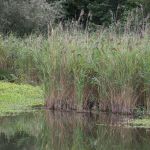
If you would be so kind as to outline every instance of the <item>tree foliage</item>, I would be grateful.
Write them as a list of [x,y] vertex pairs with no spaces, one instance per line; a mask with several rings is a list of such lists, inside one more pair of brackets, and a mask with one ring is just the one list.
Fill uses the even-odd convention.
[[0,0],[0,31],[4,33],[8,33],[12,32],[16,33],[20,35],[28,34],[32,32],[36,32],[40,31],[44,32],[47,28],[47,24],[49,21],[54,22],[55,19],[58,19],[62,17],[63,15],[62,11],[58,4],[59,3],[55,3],[49,4],[44,0],[4,0],[6,1]]
[[126,18],[124,14],[136,7],[142,7],[144,12],[145,16],[150,12],[150,0],[0,0],[0,32],[6,34],[11,32],[16,33],[19,35],[29,34],[33,32],[40,32],[44,33],[47,29],[47,25],[50,21],[51,23],[56,22],[64,20],[72,20],[79,21],[81,24],[86,25],[87,21],[91,21],[92,23],[100,25],[105,24],[103,25],[108,25],[114,21]]
[[66,0],[64,3],[64,7],[66,11],[66,17],[69,18],[73,18],[77,19],[80,17],[82,9],[83,10],[84,10],[83,20],[85,20],[89,17],[88,16],[90,12],[92,16],[92,22],[94,22],[96,24],[110,24],[113,18],[113,21],[120,20],[123,16],[124,18],[124,12],[126,11],[130,11],[134,8],[139,7],[143,7],[146,16],[150,11],[150,1],[148,0]]

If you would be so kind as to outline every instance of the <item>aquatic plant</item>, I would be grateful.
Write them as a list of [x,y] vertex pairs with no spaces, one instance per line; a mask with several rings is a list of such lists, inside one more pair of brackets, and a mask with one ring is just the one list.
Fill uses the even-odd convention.
[[108,30],[97,31],[96,33],[84,33],[77,31],[55,31],[41,47],[34,51],[34,60],[42,74],[42,79],[45,86],[46,98],[47,106],[52,109],[63,109],[68,110],[75,109],[79,111],[90,110],[92,109],[106,111],[111,111],[115,113],[132,113],[136,106],[143,107],[149,107],[149,96],[150,82],[149,84],[150,76],[149,72],[150,66],[150,50],[148,30],[143,30],[143,36],[142,38],[138,32],[124,33],[118,34],[113,32],[108,29]]
[[18,77],[18,81],[29,82],[37,81],[43,85],[44,85],[46,104],[48,108],[53,109],[87,111],[95,110],[108,111],[115,113],[125,113],[132,114],[135,108],[140,107],[149,109],[150,103],[149,95],[150,91],[150,50],[149,23],[142,21],[140,25],[132,26],[132,20],[123,28],[118,24],[106,29],[101,28],[94,32],[83,31],[70,24],[70,28],[63,30],[63,28],[59,26],[52,30],[48,38],[41,36],[32,35],[23,39],[19,39],[11,35],[1,40],[1,44],[7,58],[5,62],[8,65],[3,65],[14,73]]

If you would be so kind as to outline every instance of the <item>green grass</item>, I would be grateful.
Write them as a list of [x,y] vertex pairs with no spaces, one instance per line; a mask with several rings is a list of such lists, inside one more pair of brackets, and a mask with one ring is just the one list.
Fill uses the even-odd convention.
[[0,82],[0,115],[8,115],[13,113],[17,113],[27,111],[31,111],[34,106],[44,105],[43,94],[43,92],[40,87],[34,87],[30,85],[26,85],[22,84],[18,85],[18,84],[4,82]]

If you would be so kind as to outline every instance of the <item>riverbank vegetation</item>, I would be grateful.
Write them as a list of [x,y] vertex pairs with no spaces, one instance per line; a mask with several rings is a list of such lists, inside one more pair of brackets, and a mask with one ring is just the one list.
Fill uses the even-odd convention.
[[52,109],[75,109],[79,111],[95,109],[95,110],[110,111],[114,113],[118,112],[123,113],[132,113],[136,106],[149,108],[149,97],[150,83],[149,85],[150,77],[150,65],[149,36],[148,34],[149,30],[142,30],[142,38],[139,32],[135,33],[129,32],[130,33],[117,34],[113,31],[105,30],[100,31],[93,34],[76,32],[71,33],[59,32],[49,38],[45,47],[33,56],[37,56],[36,61],[39,65],[39,69],[43,73],[43,77],[46,89],[47,101],[47,105]]
[[[44,88],[44,96],[47,107],[51,109],[68,110],[66,111],[75,110],[80,112],[89,111],[106,111],[116,113],[120,113],[131,114],[140,109],[145,111],[150,109],[150,34],[149,8],[147,6],[150,2],[143,1],[136,3],[132,0],[128,1],[114,3],[106,1],[99,2],[95,0],[94,3],[90,0],[86,2],[62,1],[55,1],[55,2],[39,0],[37,2],[33,1],[13,1],[9,0],[5,2],[0,1],[2,8],[0,12],[3,14],[0,18],[0,32],[2,32],[0,38],[0,80],[18,83],[27,83],[35,86],[38,85]],[[70,8],[76,17],[69,13]],[[106,10],[101,11],[101,7]]]
[[[53,32],[49,35],[48,39],[42,36],[32,35],[23,39],[10,35],[5,38],[1,37],[0,44],[1,57],[0,65],[3,70],[9,71],[11,76],[14,77],[14,82],[28,82],[32,84],[43,84],[45,89],[45,95],[47,107],[51,109],[78,110],[76,111],[93,110],[109,111],[115,113],[133,113],[137,107],[145,108],[149,109],[150,77],[150,49],[149,24],[143,20],[142,25],[133,26],[128,22],[124,28],[118,25],[103,29],[100,29],[95,32],[87,32],[74,27],[64,30],[59,26],[53,30]],[[7,77],[3,76],[3,80],[7,80]]]

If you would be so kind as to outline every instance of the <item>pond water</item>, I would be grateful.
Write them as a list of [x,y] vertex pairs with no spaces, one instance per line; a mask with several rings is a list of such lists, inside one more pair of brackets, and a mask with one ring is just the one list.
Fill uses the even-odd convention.
[[129,119],[123,116],[103,114],[98,115],[84,114],[55,112],[45,111],[38,111],[30,113],[25,113],[20,115],[5,117],[0,117],[0,150],[150,150],[150,129],[136,128],[127,127],[121,123]]

